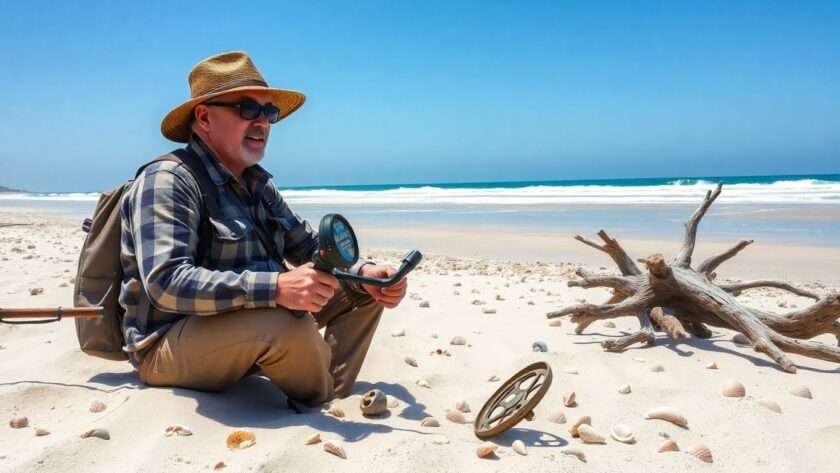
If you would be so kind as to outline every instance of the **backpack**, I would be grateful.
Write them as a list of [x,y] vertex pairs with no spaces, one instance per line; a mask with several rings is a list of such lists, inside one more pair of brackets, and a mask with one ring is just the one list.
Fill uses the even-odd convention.
[[[124,312],[118,300],[124,275],[121,262],[121,227],[120,204],[123,194],[133,181],[129,181],[123,185],[101,194],[92,219],[85,219],[82,228],[87,234],[81,250],[74,289],[74,307],[103,307],[103,314],[96,318],[75,318],[76,332],[81,350],[86,354],[110,360],[121,361],[129,359],[123,350],[124,340],[121,323]],[[171,161],[184,165],[194,178],[201,192],[202,206],[196,264],[200,264],[207,254],[212,238],[212,225],[209,220],[210,211],[217,207],[218,191],[201,159],[194,153],[179,149],[141,166],[137,171],[135,179],[151,164],[162,161]]]

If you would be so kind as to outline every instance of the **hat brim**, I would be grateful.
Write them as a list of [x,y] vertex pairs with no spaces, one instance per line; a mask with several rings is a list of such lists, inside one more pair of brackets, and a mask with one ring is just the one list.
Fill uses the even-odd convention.
[[161,132],[168,139],[180,143],[187,143],[192,133],[191,126],[193,115],[193,110],[195,106],[212,98],[236,92],[251,91],[267,92],[271,93],[271,103],[280,108],[280,120],[284,119],[302,106],[305,101],[305,96],[298,92],[287,90],[255,86],[245,86],[230,89],[215,93],[203,95],[190,100],[172,110],[166,115],[161,124]]

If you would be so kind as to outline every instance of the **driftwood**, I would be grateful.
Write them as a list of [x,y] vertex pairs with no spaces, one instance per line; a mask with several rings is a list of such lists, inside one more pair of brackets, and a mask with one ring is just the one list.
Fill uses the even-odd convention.
[[[585,288],[602,287],[612,288],[613,295],[606,303],[599,305],[584,303],[546,314],[548,318],[569,316],[576,325],[575,332],[579,334],[595,321],[624,316],[636,316],[640,323],[640,330],[622,338],[602,342],[602,347],[609,351],[620,351],[635,343],[654,344],[656,329],[662,329],[676,342],[691,335],[701,338],[711,338],[710,326],[732,329],[746,335],[755,350],[768,356],[788,372],[796,372],[796,366],[785,353],[792,353],[840,363],[840,293],[834,293],[820,299],[817,295],[780,281],[763,280],[730,284],[714,283],[716,269],[754,241],[744,239],[727,251],[703,261],[694,269],[691,265],[699,222],[720,193],[723,185],[719,183],[714,190],[708,191],[703,202],[685,224],[685,235],[682,247],[674,260],[667,263],[660,253],[638,260],[646,268],[645,273],[616,241],[602,229],[597,234],[605,244],[600,244],[578,235],[575,239],[610,256],[619,268],[622,276],[593,275],[581,269],[576,272],[580,279],[568,282],[568,286]],[[817,300],[810,307],[785,314],[773,314],[743,306],[736,298],[743,290],[758,287],[772,287]],[[833,334],[837,337],[838,347],[807,340],[822,334]]]

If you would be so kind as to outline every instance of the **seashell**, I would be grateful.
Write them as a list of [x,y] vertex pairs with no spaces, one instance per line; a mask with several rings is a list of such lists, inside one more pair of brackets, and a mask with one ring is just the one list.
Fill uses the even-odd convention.
[[388,402],[387,404],[388,408],[395,408],[399,406],[399,402],[398,399],[390,396],[387,396]]
[[615,326],[614,322],[608,320],[603,323],[603,327],[608,328],[615,328]]
[[571,407],[575,405],[576,403],[576,395],[574,391],[564,394],[563,399],[564,405],[567,407]]
[[579,425],[578,434],[579,436],[584,443],[605,443],[605,437],[599,432],[590,425],[586,424]]
[[417,367],[418,366],[417,362],[414,358],[410,356],[406,356],[404,360],[406,364],[407,364],[413,367]]
[[428,300],[424,300],[419,303],[419,307],[422,308],[428,308],[430,307],[430,303]]
[[781,414],[782,412],[779,404],[772,400],[768,399],[761,399],[756,402],[762,406],[773,411]]
[[478,299],[476,299],[471,302],[472,305],[485,305],[486,303],[486,301]]
[[624,424],[619,423],[612,426],[610,430],[611,437],[617,441],[624,443],[630,444],[635,443],[635,437],[633,432],[631,428]]
[[691,454],[701,460],[707,463],[712,463],[713,461],[712,455],[710,450],[705,445],[701,444],[695,444],[687,449],[686,452]]
[[476,334],[480,334],[482,333],[480,329],[476,328],[475,327],[472,331],[472,333]]
[[646,358],[638,356],[633,358],[634,361],[639,362],[641,363],[646,362]]
[[9,421],[9,425],[13,428],[17,429],[18,428],[24,428],[28,426],[28,418],[24,416],[15,416]]
[[723,385],[722,392],[723,396],[728,397],[745,397],[745,389],[743,385],[739,382],[735,380],[729,380]]
[[667,439],[660,444],[657,450],[660,453],[674,451],[679,451],[679,448],[676,442],[670,439]]
[[499,380],[498,376],[494,375],[492,375],[488,378],[488,382],[495,382],[499,381]]
[[193,434],[190,429],[186,427],[181,425],[176,424],[170,426],[165,429],[165,436],[169,437],[173,435],[182,436],[189,436]]
[[464,345],[466,345],[466,340],[460,336],[456,336],[451,339],[450,344],[451,345],[459,346]]
[[554,423],[561,424],[566,423],[566,419],[565,414],[559,409],[554,411],[547,416],[547,420]]
[[440,437],[435,437],[432,439],[432,443],[436,445],[442,445],[449,444],[450,442],[448,438],[444,436],[438,436]]
[[495,296],[495,300],[500,301],[502,301],[507,300],[500,294],[496,294]]
[[437,348],[429,353],[431,354],[429,355],[439,355],[450,356],[450,353],[446,350],[441,348]]
[[562,326],[562,319],[553,319],[549,322],[549,326],[554,327],[558,327]]
[[82,438],[89,438],[94,437],[99,438],[105,440],[110,440],[110,436],[109,432],[105,429],[98,428],[87,431],[80,436]]
[[546,343],[541,341],[535,341],[532,345],[532,350],[535,352],[546,352],[548,351]]
[[229,449],[242,449],[250,447],[256,443],[255,436],[252,432],[242,430],[238,430],[231,433],[227,438],[226,444]]
[[345,450],[343,446],[340,442],[334,440],[330,440],[325,442],[323,446],[323,450],[336,456],[343,459],[347,458]]
[[446,418],[450,421],[457,424],[463,424],[467,422],[462,412],[458,410],[448,410],[446,414]]
[[664,372],[664,367],[661,365],[658,364],[651,367],[651,372]]
[[665,406],[659,406],[648,411],[645,415],[645,419],[653,419],[664,420],[683,427],[687,426],[687,421],[683,415],[675,409]]
[[52,432],[44,428],[39,427],[35,427],[34,429],[36,437],[37,436],[43,436],[48,435]]
[[578,369],[575,367],[565,367],[563,371],[568,374],[575,374],[575,375],[579,373]]
[[431,386],[429,382],[425,378],[421,378],[416,381],[416,384],[421,387],[427,388],[431,388]]
[[341,408],[336,405],[331,405],[327,411],[327,413],[333,416],[338,418],[342,418],[345,417],[345,412]]
[[438,421],[433,417],[426,417],[420,422],[421,427],[439,427],[440,425]]
[[455,407],[458,411],[465,413],[467,413],[471,412],[471,410],[468,404],[465,400],[461,400],[461,401],[456,402]]
[[89,410],[94,413],[98,413],[103,411],[107,408],[106,404],[98,400],[93,400],[89,406]]
[[226,467],[227,465],[222,461],[220,461],[216,464],[215,464],[213,469],[216,471],[218,471]]
[[485,314],[494,314],[498,311],[494,308],[486,307],[484,308],[482,308],[481,312]]
[[570,434],[574,437],[579,437],[579,427],[582,425],[591,425],[591,416],[580,416],[575,422],[570,429]]
[[380,389],[373,389],[365,394],[360,401],[360,409],[364,415],[377,415],[383,412],[387,409],[387,397]]
[[431,333],[430,336],[431,338],[436,339],[438,338],[438,335],[435,333]]
[[527,452],[526,449],[524,442],[520,440],[515,440],[512,444],[512,449],[517,453],[524,456],[527,456]]
[[812,395],[809,389],[805,386],[800,386],[790,389],[789,393],[795,396],[810,399],[812,399]]
[[580,449],[572,448],[561,449],[560,452],[565,455],[575,456],[580,461],[585,463],[587,462],[586,458],[584,454]]
[[498,445],[494,443],[489,441],[485,441],[476,448],[476,454],[479,458],[483,458],[488,456],[494,453],[498,449]]
[[401,328],[397,329],[395,329],[391,334],[392,337],[400,337],[405,336],[405,330]]
[[320,433],[316,433],[311,435],[305,440],[305,445],[310,445],[318,443],[321,441]]
[[742,345],[751,345],[750,341],[747,337],[740,333],[736,333],[732,338],[732,341],[737,344]]
[[715,362],[711,362],[706,365],[706,369],[718,369],[718,367],[716,363]]
[[624,394],[628,394],[631,392],[631,388],[629,384],[623,384],[619,387],[618,391],[619,393]]
[[31,288],[29,289],[30,295],[39,295],[43,293],[45,289],[41,288]]

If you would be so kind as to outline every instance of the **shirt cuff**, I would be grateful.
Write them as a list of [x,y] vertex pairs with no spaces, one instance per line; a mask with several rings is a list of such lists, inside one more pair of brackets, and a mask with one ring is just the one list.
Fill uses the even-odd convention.
[[252,272],[247,282],[249,282],[246,295],[246,308],[270,307],[272,308],[276,307],[277,283],[279,272]]
[[[364,265],[370,264],[374,264],[373,262],[360,258],[354,265],[349,268],[347,272],[358,275],[361,275],[361,270]],[[367,294],[367,292],[359,283],[351,281],[342,281],[348,288],[355,292],[363,294]]]

